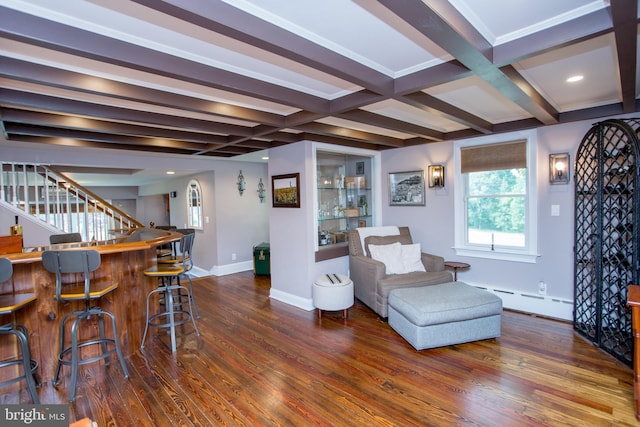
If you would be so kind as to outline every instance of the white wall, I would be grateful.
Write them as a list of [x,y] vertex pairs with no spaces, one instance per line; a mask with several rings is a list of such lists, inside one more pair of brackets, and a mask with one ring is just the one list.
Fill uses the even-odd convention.
[[270,180],[273,175],[300,173],[300,208],[270,208],[270,225],[271,245],[270,249],[271,261],[271,297],[308,310],[312,310],[311,297],[315,261],[314,246],[316,232],[313,226],[313,181],[312,146],[311,142],[301,142],[269,150],[269,174]]

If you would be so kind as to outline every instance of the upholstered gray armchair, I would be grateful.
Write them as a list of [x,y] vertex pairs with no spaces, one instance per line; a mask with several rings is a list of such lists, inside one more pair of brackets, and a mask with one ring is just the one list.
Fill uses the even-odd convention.
[[388,274],[387,269],[384,263],[371,257],[368,245],[388,245],[398,242],[402,245],[409,245],[413,244],[410,232],[408,227],[369,227],[350,230],[349,235],[349,253],[350,277],[354,284],[354,293],[357,298],[377,313],[383,318],[387,318],[388,314],[387,304],[389,292],[393,289],[424,286],[445,283],[453,281],[452,273],[445,270],[443,257],[425,253],[421,253],[421,261],[426,271],[415,271],[398,274]]

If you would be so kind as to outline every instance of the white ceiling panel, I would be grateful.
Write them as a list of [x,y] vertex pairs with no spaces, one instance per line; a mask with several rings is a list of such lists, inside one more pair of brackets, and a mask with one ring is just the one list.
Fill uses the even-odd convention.
[[[572,46],[555,50],[514,64],[514,66],[550,102],[561,112],[589,107],[596,105],[603,105],[621,101],[621,97],[617,64],[618,59],[616,53],[614,37],[611,33]],[[566,79],[575,75],[585,76],[580,82],[568,83]]]

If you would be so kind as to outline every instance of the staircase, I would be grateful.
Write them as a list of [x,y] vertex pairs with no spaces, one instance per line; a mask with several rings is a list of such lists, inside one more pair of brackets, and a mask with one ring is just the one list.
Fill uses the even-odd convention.
[[93,193],[51,167],[34,164],[1,163],[2,169],[0,176],[0,203],[17,212],[21,211],[64,233],[78,232],[82,235],[83,241],[102,240],[112,239],[118,230],[143,227],[144,225]]

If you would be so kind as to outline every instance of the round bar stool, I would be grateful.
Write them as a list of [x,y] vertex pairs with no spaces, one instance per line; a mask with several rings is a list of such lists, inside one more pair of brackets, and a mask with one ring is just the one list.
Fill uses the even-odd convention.
[[158,257],[157,263],[160,264],[181,264],[185,271],[178,277],[178,284],[180,284],[180,276],[186,276],[189,281],[189,286],[193,308],[196,317],[200,319],[198,308],[193,296],[193,284],[191,278],[188,273],[193,267],[192,252],[195,236],[195,229],[176,229],[173,231],[183,234],[179,242],[179,254],[175,254],[171,256]]
[[[0,383],[0,388],[24,379],[27,383],[28,389],[34,404],[39,404],[40,402],[36,389],[40,384],[35,375],[38,365],[37,361],[31,359],[28,338],[28,333],[26,329],[23,325],[16,323],[12,318],[12,323],[5,324],[0,327],[0,335],[12,335],[16,337],[18,341],[20,350],[20,357],[1,361],[0,368],[18,365],[22,365],[22,374],[16,377],[12,378]],[[15,318],[15,312],[38,299],[35,293],[27,293],[25,294],[0,295],[0,315],[10,315]],[[12,277],[13,269],[11,262],[5,258],[0,258],[0,283],[4,283]]]
[[[109,357],[115,352],[121,364],[125,378],[129,378],[129,373],[120,348],[116,320],[114,315],[98,306],[91,306],[91,303],[114,291],[118,288],[118,283],[109,279],[91,280],[91,272],[97,270],[101,263],[99,251],[94,250],[64,250],[60,251],[45,251],[42,255],[42,261],[45,268],[56,275],[56,300],[63,302],[84,301],[84,309],[74,311],[65,315],[60,324],[60,333],[59,338],[60,346],[54,384],[58,385],[62,365],[72,366],[69,402],[75,401],[76,382],[79,366],[105,359],[105,365],[109,365]],[[99,329],[99,337],[79,340],[79,327],[83,321],[90,321],[93,316],[97,317]],[[99,344],[102,353],[80,360],[80,349]],[[111,318],[113,338],[105,336],[104,315]],[[65,348],[65,326],[69,320],[71,324],[71,344]],[[83,281],[76,281],[76,274],[68,273],[79,273],[82,277]]]
[[[146,303],[146,323],[141,345],[143,349],[149,327],[164,328],[169,330],[171,341],[171,350],[173,354],[177,351],[176,334],[176,327],[186,323],[191,320],[195,330],[196,336],[200,336],[192,311],[192,297],[189,289],[179,284],[179,276],[185,272],[184,267],[180,264],[162,264],[158,263],[155,267],[145,270],[144,274],[149,277],[154,277],[159,279],[159,287],[149,292]],[[160,305],[164,307],[164,311],[159,312],[154,314],[150,314],[150,302],[152,297],[157,294],[163,295],[164,303]],[[183,295],[186,299],[186,302],[188,306],[188,310],[184,310]],[[176,284],[172,284],[174,279],[176,279]]]

